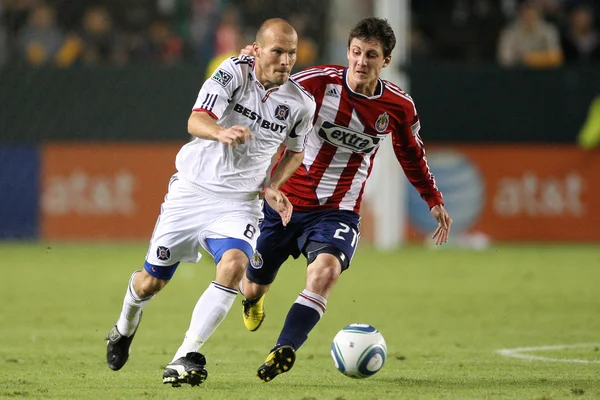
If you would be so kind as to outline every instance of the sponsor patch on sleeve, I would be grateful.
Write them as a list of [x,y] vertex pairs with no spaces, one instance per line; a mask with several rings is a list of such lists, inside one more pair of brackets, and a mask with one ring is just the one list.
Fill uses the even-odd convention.
[[211,78],[222,86],[225,87],[232,81],[233,77],[231,73],[220,68],[215,71]]

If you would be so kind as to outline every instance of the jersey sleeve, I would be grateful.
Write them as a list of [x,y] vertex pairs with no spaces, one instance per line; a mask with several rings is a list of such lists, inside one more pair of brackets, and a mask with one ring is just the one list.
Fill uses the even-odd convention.
[[321,67],[313,67],[304,70],[297,73],[293,74],[291,78],[293,79],[304,88],[313,96],[316,98],[325,90],[326,85],[322,78],[325,74]]
[[286,138],[283,144],[290,150],[296,152],[300,152],[304,150],[306,137],[313,127],[313,123],[316,104],[314,100],[306,96],[303,108],[294,124],[288,133]]
[[220,119],[234,94],[238,88],[242,86],[244,76],[241,65],[248,64],[248,61],[233,57],[224,60],[212,74],[204,83],[201,88],[197,99],[193,107],[193,111],[202,111],[206,112],[216,119]]
[[420,120],[413,107],[412,110],[407,114],[408,120],[395,129],[393,133],[392,138],[394,152],[405,174],[410,182],[418,191],[422,199],[425,200],[430,208],[443,203],[442,195],[436,185],[435,179],[429,168],[425,154],[424,144],[420,136]]

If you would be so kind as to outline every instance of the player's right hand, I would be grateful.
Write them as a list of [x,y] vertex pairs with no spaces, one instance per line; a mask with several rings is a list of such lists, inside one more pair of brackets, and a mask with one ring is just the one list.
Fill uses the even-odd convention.
[[247,45],[242,49],[240,51],[240,55],[253,56],[255,56],[254,52],[253,47],[252,45]]
[[438,226],[431,238],[436,240],[436,245],[441,245],[447,242],[450,233],[450,229],[453,222],[442,204],[434,206],[431,210],[431,213],[438,223]]
[[283,226],[286,227],[291,218],[293,210],[293,207],[287,196],[277,189],[267,186],[264,192],[264,198],[267,202],[281,217]]
[[247,139],[253,139],[252,132],[246,127],[238,125],[235,125],[229,128],[225,129],[218,132],[216,137],[219,142],[230,145],[234,148],[240,144],[245,144]]

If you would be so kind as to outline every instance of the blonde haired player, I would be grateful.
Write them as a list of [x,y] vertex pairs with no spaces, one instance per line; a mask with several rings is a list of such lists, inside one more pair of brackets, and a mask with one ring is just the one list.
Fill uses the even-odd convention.
[[[143,269],[132,274],[125,296],[120,317],[108,334],[107,362],[110,369],[119,370],[127,362],[131,343],[138,328],[144,305],[169,282],[180,262],[197,262],[200,258],[197,246],[202,245],[214,258],[216,263],[216,277],[198,300],[182,344],[164,370],[163,383],[179,387],[183,382],[194,386],[203,382],[207,376],[205,357],[198,352],[225,317],[234,302],[240,280],[254,252],[259,234],[258,222],[262,215],[262,197],[277,212],[284,226],[291,218],[292,204],[279,189],[303,162],[305,137],[311,128],[316,105],[313,98],[289,77],[296,59],[297,35],[293,27],[283,19],[269,19],[260,27],[253,48],[255,57],[232,57],[223,62],[203,85],[188,121],[188,132],[196,138],[182,148],[176,158],[177,173],[172,177],[150,244]],[[283,143],[286,147],[284,157],[267,180],[266,175],[271,163],[271,158]]]

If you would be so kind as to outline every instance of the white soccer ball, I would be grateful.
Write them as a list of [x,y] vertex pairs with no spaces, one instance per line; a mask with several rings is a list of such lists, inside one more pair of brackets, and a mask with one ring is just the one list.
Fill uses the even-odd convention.
[[337,333],[333,340],[331,351],[331,355],[334,361],[336,368],[343,374],[350,377],[360,379],[370,377],[379,371],[385,363],[387,351],[386,343],[381,333],[371,325],[365,324],[352,324],[345,327]]

